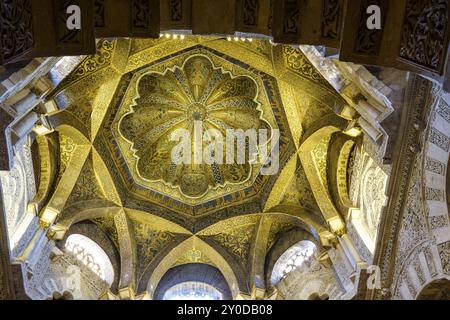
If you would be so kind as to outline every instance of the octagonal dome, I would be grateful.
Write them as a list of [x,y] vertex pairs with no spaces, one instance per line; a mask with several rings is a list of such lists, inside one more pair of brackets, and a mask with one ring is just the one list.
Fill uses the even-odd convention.
[[[204,52],[183,53],[177,57],[161,63],[145,67],[129,76],[124,94],[111,128],[129,171],[137,184],[164,194],[191,205],[204,202],[251,186],[260,172],[261,164],[256,162],[241,164],[236,160],[233,164],[209,163],[175,164],[171,152],[179,142],[173,140],[173,135],[178,129],[183,129],[190,133],[193,153],[198,146],[194,123],[201,123],[201,134],[213,129],[226,139],[227,130],[266,129],[269,148],[273,130],[278,127],[271,110],[270,99],[264,89],[264,82],[253,73],[243,68]],[[215,141],[203,140],[200,144],[201,154]],[[246,143],[246,160],[250,157],[249,143]],[[225,144],[220,146],[226,156]]]

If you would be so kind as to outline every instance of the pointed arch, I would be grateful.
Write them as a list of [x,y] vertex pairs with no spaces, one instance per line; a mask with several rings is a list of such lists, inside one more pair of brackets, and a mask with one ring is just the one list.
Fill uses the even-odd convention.
[[238,280],[235,270],[224,257],[208,244],[201,239],[195,236],[192,236],[179,244],[168,252],[160,254],[161,256],[158,262],[148,268],[144,276],[140,279],[139,288],[140,291],[147,290],[152,297],[155,293],[156,287],[162,278],[173,265],[174,262],[187,251],[192,248],[197,248],[206,254],[210,260],[214,262],[215,267],[223,274],[229,286],[233,298],[236,298],[243,289]]

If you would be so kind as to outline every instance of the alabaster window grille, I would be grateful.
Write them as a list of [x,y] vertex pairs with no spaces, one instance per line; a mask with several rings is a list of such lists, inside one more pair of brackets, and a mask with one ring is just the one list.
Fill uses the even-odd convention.
[[86,266],[103,280],[109,284],[112,284],[114,279],[114,270],[111,261],[105,252],[97,243],[85,236],[77,234],[74,234],[69,236],[66,241],[65,248],[68,252],[75,256],[78,260]]
[[272,272],[271,282],[275,285],[285,278],[290,273],[299,268],[309,261],[312,257],[316,251],[316,245],[310,241],[300,241],[285,251],[281,257],[277,261]]
[[214,287],[205,283],[199,282],[183,282],[172,287],[168,289],[164,295],[163,300],[223,300],[223,296],[221,292]]

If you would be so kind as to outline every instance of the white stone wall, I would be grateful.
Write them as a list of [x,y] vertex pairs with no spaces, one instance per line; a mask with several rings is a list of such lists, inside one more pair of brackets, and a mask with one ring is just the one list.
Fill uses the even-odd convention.
[[438,97],[434,103],[431,111],[428,126],[423,136],[423,141],[420,142],[423,148],[416,161],[411,185],[408,191],[408,198],[400,231],[394,279],[391,290],[394,299],[416,299],[425,287],[436,280],[445,279],[450,279],[450,229],[446,181],[450,151],[450,96],[444,93],[441,98],[438,92]]
[[5,208],[10,245],[11,252],[13,251],[28,228],[34,217],[34,213],[27,214],[27,206],[29,202],[36,194],[36,186],[30,149],[28,145],[24,145],[17,152],[14,158],[14,165],[11,171],[5,172],[0,172],[0,180],[2,187],[2,191],[3,203]]
[[336,280],[336,276],[332,269],[324,267],[320,263],[313,259],[310,264],[306,264],[290,273],[278,284],[277,288],[286,300],[308,300],[314,293],[321,297],[325,295],[329,297],[330,300],[338,300],[343,296],[344,292],[340,287]]
[[70,293],[74,300],[98,300],[100,296],[108,290],[109,286],[106,282],[101,279],[78,259],[69,252],[62,252],[52,245],[52,253],[48,256],[44,254],[41,260],[46,265],[42,268],[33,270],[33,277],[37,279],[26,283],[27,293],[33,300],[51,300],[56,292],[62,295],[65,293]]

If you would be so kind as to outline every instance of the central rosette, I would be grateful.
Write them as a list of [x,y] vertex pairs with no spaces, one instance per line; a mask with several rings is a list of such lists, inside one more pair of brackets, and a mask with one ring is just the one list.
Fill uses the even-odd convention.
[[189,116],[192,121],[201,121],[205,120],[207,114],[207,110],[205,106],[201,104],[197,103],[195,103],[189,107],[187,112],[188,114],[188,118]]
[[190,149],[194,153],[207,148],[211,141],[207,142],[200,138],[195,138],[199,131],[215,130],[225,138],[228,130],[266,129],[270,135],[271,127],[264,118],[258,100],[258,87],[255,80],[248,76],[236,76],[220,67],[216,67],[208,57],[201,55],[193,55],[185,60],[182,66],[177,66],[167,70],[163,73],[151,72],[144,73],[137,82],[137,95],[134,99],[134,103],[119,121],[119,132],[130,146],[136,161],[136,171],[142,180],[152,182],[163,182],[166,187],[179,189],[184,197],[195,199],[202,197],[211,189],[226,188],[232,185],[239,185],[249,180],[256,165],[249,162],[243,164],[236,161],[232,164],[209,164],[194,162],[190,164],[178,164],[173,161],[172,150],[178,145],[172,138],[175,131],[183,130],[193,137]]

